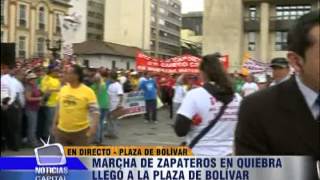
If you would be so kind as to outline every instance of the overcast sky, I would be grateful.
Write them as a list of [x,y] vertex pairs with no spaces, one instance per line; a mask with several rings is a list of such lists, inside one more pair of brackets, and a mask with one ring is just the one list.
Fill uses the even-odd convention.
[[196,11],[203,11],[203,1],[205,0],[181,0],[182,4],[182,13],[184,13]]

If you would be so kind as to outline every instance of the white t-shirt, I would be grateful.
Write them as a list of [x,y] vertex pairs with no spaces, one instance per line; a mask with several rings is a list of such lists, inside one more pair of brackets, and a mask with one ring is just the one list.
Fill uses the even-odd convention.
[[110,83],[108,90],[109,97],[110,101],[110,111],[112,111],[116,109],[120,101],[120,99],[119,95],[123,95],[123,90],[122,86],[119,82],[115,82],[111,84]]
[[[235,96],[232,102],[230,102],[223,115],[209,132],[199,140],[199,142],[194,146],[192,150],[194,155],[224,156],[233,153],[233,145],[235,129],[237,123],[238,117],[238,112],[242,98],[239,94],[235,94]],[[186,142],[189,144],[202,130],[208,126],[209,122],[211,122],[219,111],[222,106],[222,102],[218,101],[212,96],[203,88],[199,87],[188,92],[181,105],[177,113],[191,119],[197,115],[201,118],[201,122],[196,125],[192,124],[191,129],[188,133],[186,137]]]
[[3,99],[9,97],[10,99],[8,103],[8,105],[10,105],[15,101],[18,91],[18,90],[15,85],[15,80],[8,74],[1,76],[1,106],[2,104]]
[[247,96],[259,90],[259,88],[257,84],[253,82],[247,82],[243,85],[242,90],[244,92],[244,96]]
[[185,88],[181,85],[177,85],[176,84],[175,89],[173,100],[174,103],[182,103],[184,96],[185,98],[186,92]]
[[14,77],[12,77],[13,83],[14,83],[14,87],[15,87],[18,94],[18,98],[21,106],[24,107],[25,105],[25,101],[24,90],[25,92],[23,84],[17,79]]

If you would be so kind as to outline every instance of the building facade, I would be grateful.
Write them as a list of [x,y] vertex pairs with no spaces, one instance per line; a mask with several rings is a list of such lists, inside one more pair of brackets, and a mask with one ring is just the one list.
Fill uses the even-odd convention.
[[188,29],[194,32],[195,34],[195,36],[202,36],[203,32],[203,12],[190,12],[186,14],[183,14],[182,17],[182,29]]
[[50,53],[47,49],[46,40],[50,40],[51,42],[55,42],[61,39],[61,30],[60,17],[67,15],[68,9],[70,7],[69,0],[1,0],[1,42],[7,42],[16,43],[16,58],[25,58],[48,57]]
[[104,20],[105,4],[106,0],[88,0],[87,19],[87,32],[86,36],[88,40],[89,39],[102,40],[104,36]]
[[[103,40],[104,34],[104,28],[105,4],[106,0],[71,0],[70,3],[73,6],[68,10],[69,18],[74,24],[74,28],[68,28],[65,32],[66,37],[65,38],[65,44],[79,43],[88,40]],[[67,21],[68,23],[68,18]]]
[[181,38],[182,54],[190,54],[199,56],[202,54],[203,26],[203,12],[190,12],[182,15],[182,21]]
[[136,0],[134,1],[130,0],[108,0],[105,7],[106,11],[105,17],[105,32],[104,40],[107,41],[141,48],[144,52],[156,57],[163,58],[174,57],[172,56],[180,55],[180,40],[181,18],[181,4],[180,0]]
[[240,1],[226,0],[222,1],[218,0],[205,0],[204,25],[204,34],[205,38],[203,43],[204,49],[204,54],[211,53],[215,51],[219,51],[225,54],[228,54],[230,58],[232,70],[239,68],[242,63],[243,55],[248,52],[250,53],[252,57],[264,62],[270,62],[271,59],[275,57],[286,57],[287,49],[287,37],[288,31],[297,18],[298,18],[302,15],[320,7],[318,0],[244,0]]
[[77,55],[77,59],[79,63],[87,67],[96,68],[105,67],[109,69],[123,69],[127,70],[135,68],[135,59],[136,53],[141,49],[135,48],[137,47],[126,46],[119,44],[112,43],[108,42],[104,42],[100,40],[86,40],[88,41],[73,44],[74,49],[74,53]]

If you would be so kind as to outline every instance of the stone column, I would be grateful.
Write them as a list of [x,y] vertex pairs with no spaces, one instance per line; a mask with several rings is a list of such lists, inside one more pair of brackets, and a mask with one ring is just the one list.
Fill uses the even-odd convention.
[[29,56],[32,57],[36,51],[35,50],[37,43],[35,35],[36,33],[36,26],[37,28],[36,21],[36,7],[34,6],[31,7],[30,18],[31,16],[30,21],[30,35],[29,42],[30,40],[29,45],[30,43],[29,49],[30,51]]
[[49,19],[47,27],[48,27],[48,36],[51,41],[53,41],[53,36],[54,22],[54,12],[50,10],[49,11]]
[[12,0],[10,1],[9,2],[9,11],[8,20],[9,18],[8,25],[8,42],[10,42],[14,43],[16,40],[16,34],[17,18],[17,2]]
[[260,60],[264,62],[268,62],[269,60],[269,19],[270,15],[269,10],[269,3],[267,2],[263,2],[261,3],[260,24]]

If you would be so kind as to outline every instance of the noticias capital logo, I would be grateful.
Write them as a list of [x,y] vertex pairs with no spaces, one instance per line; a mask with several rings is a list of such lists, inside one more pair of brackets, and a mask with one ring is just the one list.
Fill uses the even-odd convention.
[[36,165],[35,170],[36,175],[35,180],[65,180],[66,178],[65,174],[68,174],[68,168],[64,165],[66,165],[66,158],[64,152],[63,147],[60,143],[49,144],[50,139],[50,135],[46,143],[41,139],[40,139],[43,144],[43,146],[35,148],[34,150],[37,163],[37,167]]

